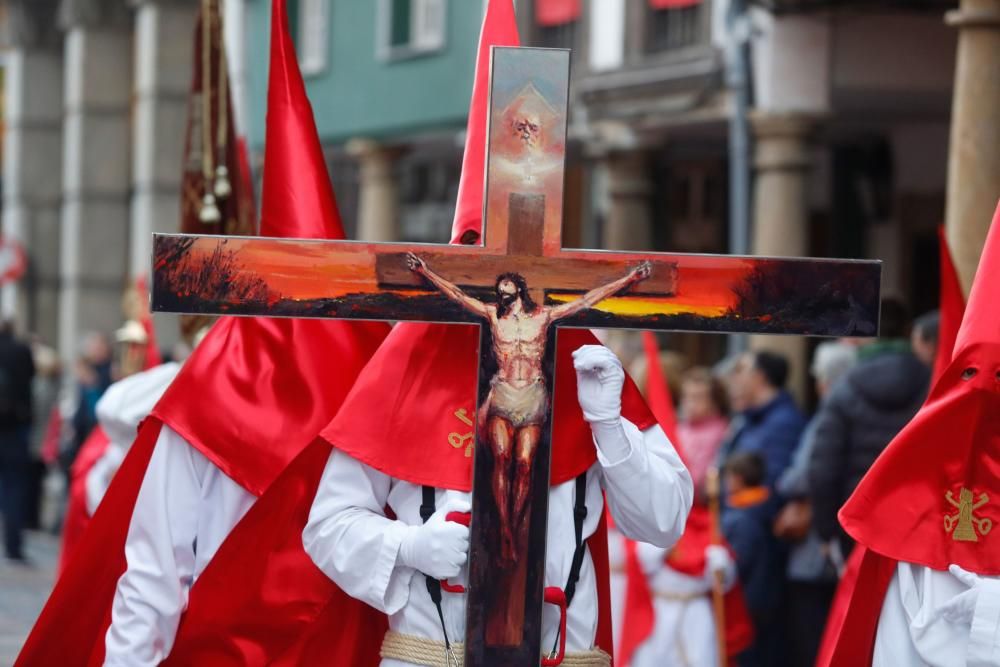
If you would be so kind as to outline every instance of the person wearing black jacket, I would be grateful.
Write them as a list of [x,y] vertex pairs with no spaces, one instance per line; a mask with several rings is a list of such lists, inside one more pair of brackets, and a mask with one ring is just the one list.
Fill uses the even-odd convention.
[[913,354],[905,337],[904,319],[885,303],[882,310],[882,332],[885,338],[862,347],[858,354],[858,364],[835,384],[816,415],[813,448],[809,466],[809,480],[815,528],[825,543],[839,537],[844,558],[854,545],[838,524],[837,513],[870,467],[888,444],[916,413],[926,398],[931,370]]
[[32,381],[35,371],[30,347],[15,338],[12,326],[4,322],[0,327],[0,511],[3,515],[5,552],[8,559],[15,561],[24,561],[23,544],[22,538],[26,504],[26,487],[29,463],[29,438],[32,419]]

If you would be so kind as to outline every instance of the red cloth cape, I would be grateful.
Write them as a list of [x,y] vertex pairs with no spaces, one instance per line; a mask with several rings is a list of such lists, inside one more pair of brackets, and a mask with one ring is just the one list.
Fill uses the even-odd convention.
[[63,525],[61,551],[57,571],[58,576],[64,571],[91,519],[86,503],[86,478],[91,469],[107,450],[110,440],[99,424],[92,431],[81,447],[71,467],[68,503]]
[[872,664],[877,628],[885,595],[899,562],[885,557],[858,545],[849,560],[849,565],[830,612],[816,664],[817,667],[852,667]]

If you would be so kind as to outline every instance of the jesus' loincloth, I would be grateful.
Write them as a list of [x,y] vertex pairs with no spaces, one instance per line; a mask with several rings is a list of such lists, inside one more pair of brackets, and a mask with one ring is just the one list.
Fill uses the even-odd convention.
[[548,402],[548,395],[543,378],[539,377],[524,387],[517,387],[502,379],[494,377],[491,383],[491,388],[487,403],[487,416],[498,416],[509,422],[512,427],[520,428],[532,425],[542,425],[547,412]]

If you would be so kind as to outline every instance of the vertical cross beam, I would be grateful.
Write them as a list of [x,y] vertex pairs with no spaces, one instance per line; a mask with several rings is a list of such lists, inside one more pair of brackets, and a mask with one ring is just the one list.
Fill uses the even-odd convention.
[[[551,409],[541,428],[541,439],[529,451],[513,441],[514,451],[499,452],[481,417],[476,436],[465,665],[537,665],[541,651],[541,625],[545,569],[546,529],[551,449]],[[489,142],[485,198],[486,246],[514,255],[542,257],[547,248],[558,252],[561,232],[569,66],[569,51],[530,49],[494,49],[492,63]],[[507,475],[508,485],[516,484],[519,467],[530,466],[530,495],[523,516],[517,516],[516,501],[509,510],[516,546],[513,561],[498,559],[503,549],[503,532],[497,505],[508,497],[497,498],[497,475]],[[481,327],[479,406],[486,406],[492,387],[490,380],[498,365],[490,327]],[[544,385],[552,402],[555,336],[550,335],[545,348]],[[529,292],[538,305],[544,304],[544,289],[529,286]]]

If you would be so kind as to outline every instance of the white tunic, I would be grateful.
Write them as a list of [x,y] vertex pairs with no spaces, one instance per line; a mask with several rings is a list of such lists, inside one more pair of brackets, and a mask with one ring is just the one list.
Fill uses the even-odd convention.
[[255,497],[231,479],[173,430],[163,425],[136,501],[125,545],[127,569],[118,582],[112,609],[112,623],[106,635],[106,665],[120,667],[151,667],[163,661],[172,648],[180,618],[186,607],[190,589],[233,528],[254,503]]
[[[304,547],[316,564],[347,593],[388,614],[390,630],[442,641],[443,635],[437,613],[426,589],[423,576],[396,561],[405,525],[420,525],[421,486],[390,477],[336,449],[327,463],[303,536]],[[582,529],[585,539],[596,531],[602,505],[602,488],[619,530],[632,539],[654,542],[664,547],[672,545],[682,533],[692,501],[692,483],[685,467],[658,425],[643,432],[623,418],[627,454],[619,460],[608,462],[598,450],[598,460],[588,472],[586,505],[590,509]],[[575,546],[573,515],[575,482],[571,480],[550,489],[548,513],[545,586],[565,587]],[[597,621],[597,583],[589,551],[583,563],[575,597],[568,611],[567,652],[587,650],[594,646]],[[465,595],[444,593],[443,610],[449,638],[465,638]],[[543,606],[543,647],[554,643],[560,612],[550,605]],[[435,506],[441,507],[451,499],[469,499],[468,493],[438,489]],[[394,660],[382,660],[383,667],[398,667],[407,664]],[[466,583],[467,567],[452,583]],[[398,519],[387,519],[383,508],[390,507]]]
[[940,615],[939,607],[970,589],[950,573],[908,563],[900,562],[886,593],[876,635],[873,667],[1000,667],[1000,579],[991,576],[989,585],[980,589],[971,623],[951,623]]
[[616,646],[620,639],[623,628],[623,619],[628,583],[626,573],[627,560],[626,551],[626,538],[615,528],[609,528],[608,535],[611,604],[612,608],[612,623],[613,635]]
[[91,516],[95,513],[114,476],[136,437],[139,425],[149,414],[180,370],[181,364],[169,362],[127,377],[111,385],[96,404],[96,415],[110,442],[104,454],[94,463],[85,480],[87,510]]
[[636,649],[630,665],[634,667],[690,667],[719,664],[714,619],[710,595],[712,585],[708,578],[690,576],[674,570],[663,562],[667,551],[648,545],[639,544],[638,557],[649,584],[653,599],[655,618],[653,633]]

